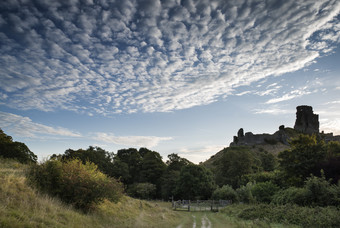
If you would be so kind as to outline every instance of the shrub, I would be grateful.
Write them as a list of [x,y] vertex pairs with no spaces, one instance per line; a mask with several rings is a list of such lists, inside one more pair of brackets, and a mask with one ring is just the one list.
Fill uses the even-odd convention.
[[307,196],[308,202],[310,202],[312,207],[313,206],[322,206],[335,205],[339,205],[339,186],[333,185],[331,185],[329,181],[326,180],[322,171],[322,177],[316,177],[314,176],[308,177],[304,187],[307,191]]
[[251,190],[253,195],[258,202],[270,203],[274,195],[279,189],[279,187],[271,182],[267,181],[268,182],[261,182],[254,185]]
[[79,160],[72,160],[65,163],[55,160],[51,160],[39,165],[33,166],[28,173],[28,178],[30,182],[36,185],[38,189],[53,196],[58,196],[63,201],[73,205],[77,208],[82,210],[85,212],[89,211],[94,205],[100,202],[105,198],[116,202],[122,194],[122,185],[114,179],[108,177],[104,174],[100,172],[95,164],[88,162],[84,164]]
[[225,185],[220,188],[218,188],[213,192],[212,197],[213,199],[218,200],[232,200],[232,202],[238,202],[238,196],[235,190],[229,185]]
[[248,220],[264,220],[271,223],[294,224],[303,227],[339,227],[340,221],[340,212],[338,208],[334,207],[318,207],[312,208],[306,207],[302,207],[295,205],[281,205],[279,206],[271,204],[259,204],[249,205],[243,204],[245,205],[233,205],[229,206],[221,211],[229,214],[227,215],[234,214],[240,218]]
[[310,202],[308,200],[308,195],[310,194],[308,190],[304,188],[290,187],[290,188],[283,190],[278,191],[273,197],[272,202],[275,204],[282,204],[280,205],[289,204],[296,204],[301,206],[305,206],[310,204]]
[[242,186],[236,190],[236,191],[238,195],[239,201],[245,203],[252,203],[254,202],[254,198],[251,190],[253,186],[253,183],[250,182],[246,184],[248,185]]

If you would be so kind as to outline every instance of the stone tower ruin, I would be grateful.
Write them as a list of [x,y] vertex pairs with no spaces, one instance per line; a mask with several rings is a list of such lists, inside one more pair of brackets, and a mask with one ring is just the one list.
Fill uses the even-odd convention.
[[297,106],[296,119],[295,126],[294,124],[294,129],[302,133],[309,134],[318,134],[319,132],[319,117],[318,115],[313,113],[313,110],[311,106],[301,105],[303,106]]

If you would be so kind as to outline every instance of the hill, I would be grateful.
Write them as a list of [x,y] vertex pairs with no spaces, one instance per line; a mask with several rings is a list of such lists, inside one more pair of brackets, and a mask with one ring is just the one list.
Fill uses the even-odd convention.
[[296,114],[296,118],[294,128],[286,127],[282,124],[279,128],[279,130],[272,134],[262,133],[264,134],[254,134],[251,132],[246,132],[245,134],[243,128],[240,128],[229,147],[225,148],[209,158],[208,160],[202,163],[206,167],[214,170],[215,166],[222,157],[223,154],[228,148],[232,150],[233,148],[242,146],[242,147],[250,152],[254,153],[263,152],[268,152],[276,156],[282,151],[290,148],[289,143],[291,139],[296,138],[300,134],[315,134],[320,138],[325,140],[325,142],[334,141],[340,141],[340,136],[333,136],[333,133],[325,133],[319,131],[319,115],[314,114],[312,106],[302,105],[296,107],[297,111]]
[[[276,156],[282,151],[283,151],[290,148],[289,144],[275,139],[276,138],[271,138],[271,140],[269,139],[259,143],[252,143],[249,145],[245,144],[237,145],[233,145],[233,142],[230,147],[225,148],[209,158],[209,159],[202,163],[204,166],[208,168],[213,170],[215,165],[222,157],[224,151],[228,148],[236,148],[241,146],[249,151],[253,153],[264,152],[268,152]],[[285,128],[278,131],[285,135],[285,140],[288,141],[292,138],[296,137],[296,136],[300,133],[292,128]],[[273,136],[269,134],[260,134],[262,135],[269,136]],[[273,135],[274,135],[278,133],[274,133]]]

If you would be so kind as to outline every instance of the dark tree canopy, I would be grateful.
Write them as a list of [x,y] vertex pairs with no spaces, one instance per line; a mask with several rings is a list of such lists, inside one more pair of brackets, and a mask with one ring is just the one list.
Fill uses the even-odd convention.
[[229,148],[223,150],[223,154],[222,158],[218,162],[215,176],[217,184],[221,186],[224,185],[230,185],[235,188],[239,186],[241,182],[241,176],[252,173],[257,171],[261,169],[261,162],[259,158],[253,153],[251,153],[247,147],[235,147]]
[[97,165],[99,170],[106,174],[110,176],[114,176],[114,169],[112,161],[114,156],[113,153],[110,153],[99,147],[95,147],[89,146],[89,148],[85,150],[83,149],[74,150],[70,149],[66,150],[64,154],[60,155],[53,155],[52,158],[57,157],[58,157],[65,161],[77,159],[81,160],[84,164],[89,161]]
[[178,196],[184,199],[209,199],[211,196],[215,186],[212,173],[207,169],[205,167],[193,164],[191,164],[182,168],[179,178],[178,182],[177,187]]
[[325,160],[326,156],[325,146],[323,141],[318,141],[315,135],[312,136],[300,134],[296,139],[291,140],[291,149],[284,151],[278,154],[279,159],[280,167],[285,174],[286,175],[287,183],[293,185],[302,186],[307,177],[313,174],[318,174],[320,170],[317,170],[318,165]]
[[36,163],[37,161],[37,156],[31,151],[29,149],[25,144],[21,142],[13,141],[12,137],[4,133],[2,129],[0,129],[0,156],[4,157],[5,158],[12,158],[17,160],[22,163],[29,163],[31,162]]

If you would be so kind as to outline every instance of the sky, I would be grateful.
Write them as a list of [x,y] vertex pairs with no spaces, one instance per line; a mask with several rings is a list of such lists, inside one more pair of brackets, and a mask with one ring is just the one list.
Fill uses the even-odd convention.
[[0,5],[0,128],[15,140],[23,142],[42,160],[53,154],[62,154],[68,149],[85,149],[91,146],[98,146],[110,152],[115,152],[120,149],[145,147],[159,152],[165,161],[168,154],[175,153],[196,163],[202,162],[229,145],[239,128],[256,133],[274,133],[282,125],[293,128],[295,120],[296,105],[311,105],[315,113],[319,114],[320,130],[340,135],[340,0],[267,0],[220,0],[163,0],[1,0]]

